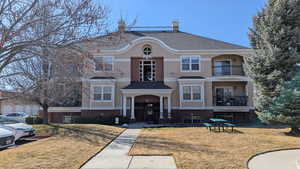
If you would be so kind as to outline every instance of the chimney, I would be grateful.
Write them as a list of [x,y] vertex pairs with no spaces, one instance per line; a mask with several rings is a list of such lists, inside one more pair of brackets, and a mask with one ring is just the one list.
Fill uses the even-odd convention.
[[121,18],[118,22],[118,31],[121,32],[125,32],[125,26],[126,28],[124,20],[122,19]]
[[179,30],[179,22],[177,21],[172,21],[172,26],[173,32],[178,32]]

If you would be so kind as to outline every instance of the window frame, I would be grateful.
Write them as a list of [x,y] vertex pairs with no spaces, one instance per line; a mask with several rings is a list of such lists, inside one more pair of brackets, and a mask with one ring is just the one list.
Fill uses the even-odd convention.
[[[202,102],[204,98],[203,99],[203,94],[204,90],[203,89],[203,85],[197,84],[184,84],[186,85],[181,85],[181,92],[180,97],[182,102]],[[183,96],[184,94],[184,87],[189,87],[191,92],[190,94],[190,98],[192,99],[189,100],[185,100]],[[200,89],[200,99],[194,99],[193,87],[199,87]]]
[[148,82],[144,80],[144,69],[145,63],[143,62],[148,61],[152,62],[149,64],[145,64],[149,66],[150,64],[151,72],[151,80],[149,81],[156,81],[156,61],[154,60],[149,59],[151,60],[149,60],[143,59],[139,61],[139,81],[144,82]]
[[[184,55],[180,57],[180,68],[181,72],[201,72],[201,56],[197,55]],[[193,66],[192,59],[193,58],[198,58],[199,62],[198,60],[199,69],[197,70],[192,70],[192,64]],[[189,70],[183,70],[183,59],[185,58],[189,58]]]
[[[114,57],[113,56],[94,56],[94,59],[99,58],[103,58],[103,65],[102,63],[103,70],[96,70],[96,63],[94,60],[94,72],[113,72],[114,66]],[[109,58],[110,57],[111,59],[111,70],[105,70],[105,58]]]
[[[149,46],[145,46],[143,49],[143,54],[147,56],[150,56],[152,53],[152,48]],[[146,49],[150,49],[148,50],[146,52]],[[148,52],[148,53],[147,54],[147,52]]]
[[[114,96],[114,86],[112,85],[91,85],[91,100],[95,102],[113,102]],[[104,87],[110,87],[111,91],[111,96],[110,100],[104,100]],[[96,87],[100,87],[101,89],[101,94],[100,92],[101,96],[101,99],[99,100],[95,100],[94,93],[95,95],[95,91],[94,88]]]

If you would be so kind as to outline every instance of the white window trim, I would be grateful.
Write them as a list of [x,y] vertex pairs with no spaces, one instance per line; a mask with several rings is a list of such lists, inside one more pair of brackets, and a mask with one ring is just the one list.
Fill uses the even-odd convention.
[[[181,72],[201,72],[201,56],[197,55],[182,55],[184,56],[180,56],[180,68]],[[189,63],[190,67],[190,70],[184,70],[182,68],[182,59],[186,57],[198,57],[199,63],[199,70],[191,70],[193,68],[191,67],[192,63],[191,62]]]
[[[94,102],[114,102],[115,88],[115,86],[113,85],[91,85],[90,92],[90,100]],[[109,100],[103,100],[103,94],[104,96],[103,89],[105,87],[111,87],[111,99]],[[94,87],[101,87],[101,100],[94,100]]]
[[[140,78],[139,80],[143,82],[144,82],[144,62],[147,61],[151,61],[150,68],[151,66],[151,74],[152,80],[150,81],[155,81],[156,77],[156,61],[154,60],[150,60],[142,59],[144,60],[140,60],[139,63],[139,78]],[[141,63],[142,61],[142,70],[140,69],[141,67],[140,61]],[[152,67],[155,66],[155,68]]]
[[[203,102],[204,98],[204,89],[202,84],[184,84],[186,85],[181,85],[180,88],[180,98],[181,102]],[[201,93],[201,99],[197,100],[194,100],[193,97],[193,92],[191,88],[191,100],[184,100],[183,97],[183,87],[192,87],[195,86],[200,87]]]
[[93,64],[93,68],[94,72],[113,72],[114,68],[114,56],[94,56],[95,58],[98,57],[104,57],[102,58],[107,57],[111,57],[112,59],[112,70],[111,71],[103,70],[96,70],[96,64],[94,60]]

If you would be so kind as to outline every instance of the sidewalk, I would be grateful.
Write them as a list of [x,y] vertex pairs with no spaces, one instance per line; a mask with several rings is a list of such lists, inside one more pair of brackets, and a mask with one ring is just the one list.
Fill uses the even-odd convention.
[[104,149],[93,158],[84,165],[81,169],[177,169],[175,162],[172,156],[128,156],[128,153],[136,140],[141,129],[127,129]]
[[300,149],[293,149],[289,150],[283,150],[271,152],[266,153],[258,155],[254,157],[249,161],[248,165],[249,169],[300,169],[300,162],[299,164],[300,156]]

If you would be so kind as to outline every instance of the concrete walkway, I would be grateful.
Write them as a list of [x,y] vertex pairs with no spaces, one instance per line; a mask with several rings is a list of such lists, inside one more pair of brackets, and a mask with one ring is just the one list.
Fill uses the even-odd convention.
[[300,169],[300,162],[299,164],[300,156],[300,149],[297,149],[293,150],[284,150],[271,152],[258,155],[251,159],[248,164],[249,169]]
[[177,169],[175,162],[172,156],[127,156],[132,146],[135,142],[141,129],[127,129],[104,149],[93,158],[84,165],[81,169]]

